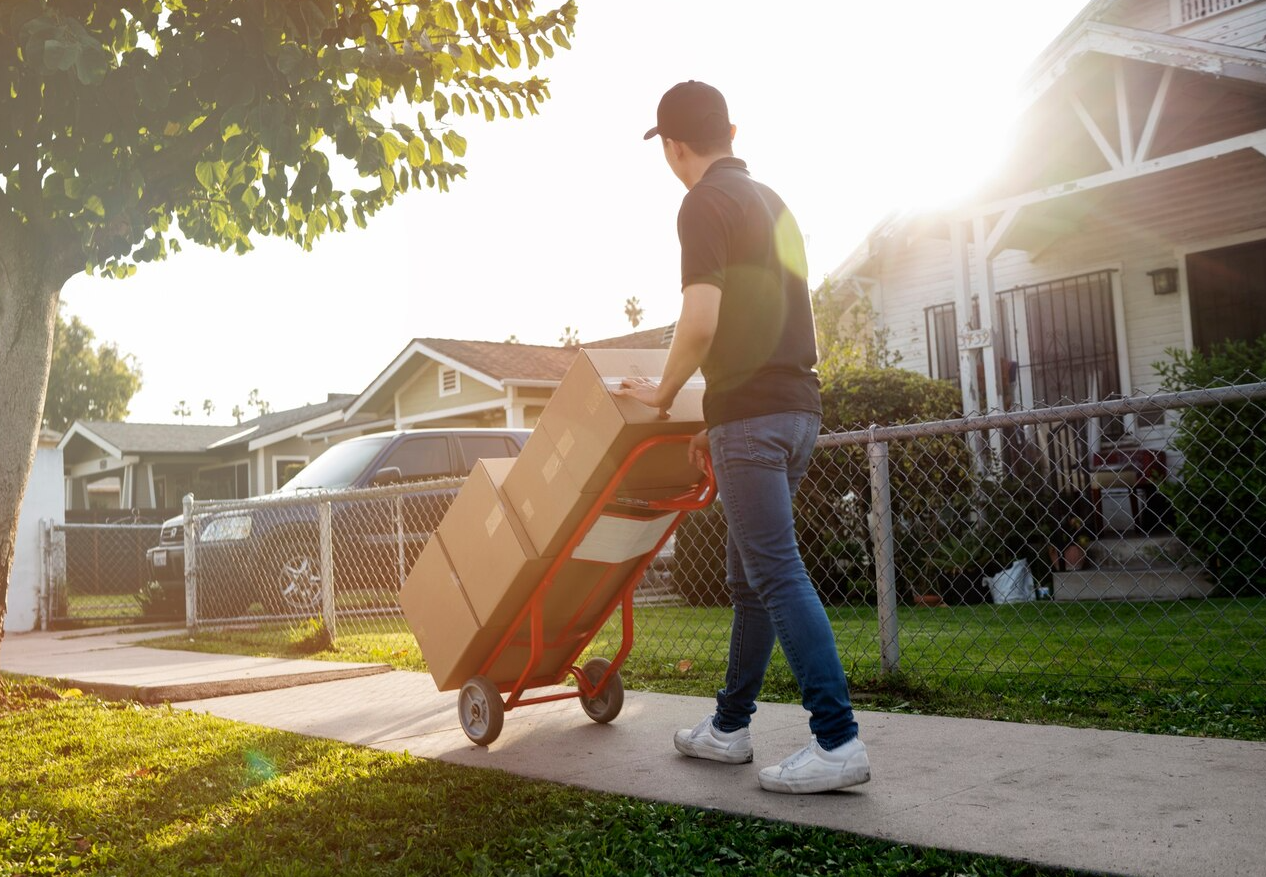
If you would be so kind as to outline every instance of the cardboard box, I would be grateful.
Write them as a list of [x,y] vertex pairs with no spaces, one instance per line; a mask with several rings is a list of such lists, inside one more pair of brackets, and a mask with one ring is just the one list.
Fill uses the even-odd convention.
[[[504,492],[539,556],[558,555],[628,454],[645,438],[666,434],[692,435],[704,428],[702,412],[702,379],[693,380],[678,394],[670,419],[660,419],[656,410],[611,392],[625,376],[658,377],[667,361],[665,350],[581,350],[547,407],[504,483]],[[685,444],[669,444],[646,453],[622,481],[621,495],[644,499],[657,499],[686,492],[702,476],[688,461]]]
[[494,626],[504,630],[531,594],[547,571],[550,561],[534,550],[531,540],[514,513],[501,489],[516,460],[511,459],[490,459],[477,462],[438,528],[453,569],[461,582],[477,622],[481,627]]
[[[440,690],[456,689],[479,672],[504,635],[541,586],[555,559],[539,557],[499,488],[511,469],[513,460],[479,461],[400,591],[400,604]],[[603,619],[604,613],[671,522],[672,516],[632,512],[596,527],[585,542],[588,559],[570,559],[561,565],[542,599],[543,634],[546,644],[568,635],[554,647],[543,650],[533,675],[554,679],[565,672],[568,658],[580,643],[572,633],[592,631]],[[513,642],[484,674],[499,684],[516,682],[530,660],[530,626],[526,619],[520,622]]]
[[[657,411],[634,400],[611,394],[625,377],[647,377],[658,381],[666,365],[668,350],[638,350],[582,349],[540,416],[536,430],[544,430],[573,481],[582,492],[601,492],[630,451],[644,439],[661,434],[694,434],[704,428],[702,402],[704,386],[701,376],[688,381],[678,394],[667,419],[661,419]],[[624,482],[631,490],[686,486],[698,479],[698,471],[689,463],[682,447],[671,446],[649,453],[635,470],[631,471]]]

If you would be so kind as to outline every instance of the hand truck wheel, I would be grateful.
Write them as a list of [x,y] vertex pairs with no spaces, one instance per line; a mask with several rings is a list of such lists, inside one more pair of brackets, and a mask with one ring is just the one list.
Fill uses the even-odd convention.
[[480,746],[487,746],[497,739],[503,727],[504,715],[504,704],[496,685],[484,676],[476,676],[467,681],[460,690],[458,700],[459,719],[463,730],[472,742]]
[[[622,708],[624,700],[624,690],[621,677],[618,671],[611,675],[604,690],[592,698],[586,696],[582,693],[579,698],[582,708],[591,719],[598,723],[608,723],[617,717]],[[611,662],[605,658],[592,658],[582,667],[582,671],[589,681],[596,685],[602,678]]]

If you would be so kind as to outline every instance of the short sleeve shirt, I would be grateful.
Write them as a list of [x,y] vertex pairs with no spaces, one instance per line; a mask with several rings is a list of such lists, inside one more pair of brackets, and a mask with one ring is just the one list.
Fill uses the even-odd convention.
[[703,413],[709,425],[788,411],[821,411],[816,364],[816,342],[807,281],[803,239],[794,217],[774,190],[752,179],[743,161],[729,156],[714,162],[683,200],[678,218],[683,288],[698,283],[715,285],[722,293],[716,334],[702,369],[706,382]]

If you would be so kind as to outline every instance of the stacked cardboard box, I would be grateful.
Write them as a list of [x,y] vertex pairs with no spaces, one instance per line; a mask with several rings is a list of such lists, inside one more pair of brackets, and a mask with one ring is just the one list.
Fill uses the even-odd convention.
[[[660,419],[656,410],[610,393],[625,376],[657,377],[663,372],[666,350],[582,350],[544,411],[521,455],[515,460],[483,460],[476,466],[402,588],[399,601],[440,690],[456,688],[475,675],[513,626],[513,645],[506,648],[486,675],[500,683],[516,681],[528,661],[529,628],[522,611],[560,554],[570,554],[558,567],[543,605],[544,639],[559,645],[544,652],[537,676],[556,676],[580,643],[560,635],[593,630],[610,602],[672,524],[673,513],[608,509],[568,553],[564,550],[626,456],[644,439],[662,434],[692,434],[702,429],[702,381],[692,381],[679,395],[669,419]],[[684,492],[700,479],[681,444],[673,443],[646,453],[621,481],[621,495],[650,500]]]

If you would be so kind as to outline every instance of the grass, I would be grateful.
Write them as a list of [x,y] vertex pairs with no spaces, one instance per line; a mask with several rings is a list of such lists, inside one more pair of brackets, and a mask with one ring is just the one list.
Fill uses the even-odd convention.
[[[881,673],[875,609],[839,607],[828,610],[859,708],[1146,732],[1266,740],[1266,599],[1253,599],[1140,603],[1042,603],[899,609],[900,674]],[[727,650],[730,609],[638,607],[635,645],[622,674],[627,688],[710,697],[723,678]],[[403,669],[426,670],[414,638],[401,620],[355,618],[340,624],[335,645],[329,649],[305,627],[181,635],[146,644],[226,653],[277,656],[304,654],[328,660],[384,662]],[[768,701],[797,702],[800,696],[786,662],[776,652],[761,697]],[[614,655],[621,634],[617,618],[596,636],[589,652]]]
[[166,708],[147,708],[58,692],[22,679],[0,679],[0,776],[0,875],[303,875],[439,875],[443,874],[568,875],[758,874],[1015,877],[1066,874],[1021,863],[887,843],[816,828],[771,822],[590,792],[476,768],[460,767],[280,732]]

